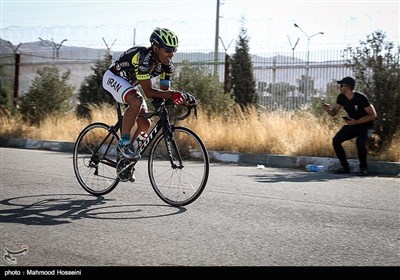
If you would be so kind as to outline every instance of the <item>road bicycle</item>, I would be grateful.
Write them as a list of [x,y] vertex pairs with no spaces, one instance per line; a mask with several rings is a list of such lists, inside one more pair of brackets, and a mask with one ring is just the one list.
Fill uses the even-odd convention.
[[[147,137],[138,149],[140,156],[139,160],[147,157],[148,165],[148,173],[151,185],[158,197],[167,204],[177,207],[187,205],[195,201],[201,194],[206,186],[209,174],[209,158],[207,150],[201,138],[193,131],[187,127],[177,126],[172,123],[177,120],[182,120],[190,116],[194,112],[197,119],[197,106],[179,108],[172,104],[171,100],[155,99],[151,102],[155,110],[140,114],[148,119],[155,117],[159,120],[150,130]],[[74,145],[73,158],[73,166],[76,177],[82,188],[91,194],[98,196],[108,194],[121,182],[130,182],[138,160],[131,160],[123,157],[119,150],[118,145],[120,137],[123,114],[120,103],[115,102],[118,118],[116,124],[111,126],[101,122],[91,123],[81,131]],[[150,148],[147,154],[146,149]]]

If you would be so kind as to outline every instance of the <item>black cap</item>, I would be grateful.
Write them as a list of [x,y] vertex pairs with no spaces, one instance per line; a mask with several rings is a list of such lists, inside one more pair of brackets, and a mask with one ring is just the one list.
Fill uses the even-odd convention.
[[353,78],[349,77],[346,77],[341,80],[336,82],[341,85],[344,84],[345,84],[351,87],[352,88],[356,87],[355,86],[355,80]]

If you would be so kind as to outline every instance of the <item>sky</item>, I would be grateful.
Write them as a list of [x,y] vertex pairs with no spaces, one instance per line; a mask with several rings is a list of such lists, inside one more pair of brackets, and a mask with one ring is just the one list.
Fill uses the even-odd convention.
[[[97,48],[109,48],[114,51],[122,51],[134,45],[149,45],[149,37],[154,27],[164,27],[173,30],[180,39],[180,50],[204,50],[213,51],[215,46],[217,0],[157,0],[148,0],[144,1],[132,0],[101,1],[97,0],[44,0],[40,1],[30,0],[0,0],[1,17],[0,22],[0,37],[15,44],[37,41],[41,38],[59,43],[66,39],[63,45]],[[246,29],[251,53],[268,52],[318,50],[335,50],[344,49],[349,46],[358,46],[360,41],[365,41],[368,35],[377,30],[385,31],[389,41],[400,42],[400,26],[399,19],[400,1],[336,0],[303,1],[299,0],[286,1],[260,0],[220,0],[219,13],[219,35],[218,50],[233,53],[241,26]],[[295,27],[295,23],[300,27]]]

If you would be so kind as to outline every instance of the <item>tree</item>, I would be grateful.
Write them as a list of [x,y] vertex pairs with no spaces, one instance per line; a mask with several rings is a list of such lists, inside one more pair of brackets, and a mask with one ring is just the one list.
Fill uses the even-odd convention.
[[70,98],[73,96],[73,86],[67,84],[70,74],[69,70],[60,76],[59,69],[55,67],[45,67],[45,68],[37,70],[38,77],[35,78],[27,93],[20,98],[20,111],[24,119],[34,125],[39,125],[46,117],[60,115],[71,110]]
[[0,79],[0,111],[8,109],[8,103],[9,95],[5,87],[3,87],[3,84]]
[[232,58],[231,67],[231,84],[236,103],[242,106],[255,105],[257,104],[257,96],[253,71],[252,61],[249,52],[249,40],[247,36],[247,30],[242,26],[240,30],[239,36],[236,44],[235,53]]
[[201,106],[207,109],[209,109],[215,112],[220,112],[228,109],[234,102],[230,96],[224,93],[224,86],[214,75],[207,74],[203,66],[193,65],[186,63],[179,70],[179,75],[174,79],[173,84],[174,89],[187,91],[195,96]]
[[111,59],[109,55],[105,55],[103,59],[96,62],[94,67],[91,67],[94,73],[90,76],[86,77],[80,88],[78,96],[79,103],[76,108],[76,112],[78,116],[88,118],[90,117],[90,105],[100,105],[104,103],[114,104],[114,98],[103,88],[102,83],[103,75],[107,70],[111,62]]
[[3,111],[7,110],[7,111],[13,108],[12,103],[12,86],[8,79],[4,78],[5,76],[3,67],[0,64],[0,74],[2,78],[0,80],[0,112]]
[[357,82],[356,87],[367,95],[377,110],[378,116],[376,123],[375,133],[379,135],[380,143],[375,143],[375,148],[378,150],[387,145],[389,145],[394,134],[399,132],[400,126],[400,46],[395,47],[394,43],[387,40],[384,32],[380,31],[377,31],[367,36],[366,41],[360,42],[360,46],[354,49],[348,47],[347,51],[351,56],[350,64],[353,70]]

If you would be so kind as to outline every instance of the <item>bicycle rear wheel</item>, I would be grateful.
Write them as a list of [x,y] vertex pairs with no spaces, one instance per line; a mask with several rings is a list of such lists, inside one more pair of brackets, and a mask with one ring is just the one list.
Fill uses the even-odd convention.
[[[150,150],[148,162],[148,172],[151,184],[154,190],[161,200],[173,206],[183,206],[191,203],[197,199],[203,191],[207,183],[209,172],[209,160],[208,153],[204,144],[198,135],[190,129],[183,127],[174,127],[172,130],[172,136],[166,139],[162,133],[156,138],[154,144]],[[168,151],[171,152],[172,157],[171,159]]]
[[110,192],[116,187],[119,182],[116,170],[117,159],[118,155],[117,147],[119,140],[118,134],[110,131],[110,126],[103,123],[93,123],[84,128],[78,137],[75,143],[73,155],[73,166],[76,177],[81,186],[89,193],[95,195],[104,195]]

